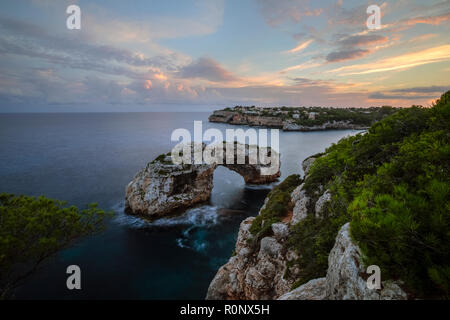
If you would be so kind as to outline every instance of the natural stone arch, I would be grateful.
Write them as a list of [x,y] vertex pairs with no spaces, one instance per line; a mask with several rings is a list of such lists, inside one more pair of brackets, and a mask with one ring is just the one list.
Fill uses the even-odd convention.
[[[213,177],[215,169],[219,166],[223,166],[241,175],[246,183],[253,184],[261,184],[273,182],[281,175],[280,170],[279,156],[269,146],[268,155],[275,153],[277,161],[275,173],[265,175],[260,170],[271,165],[250,164],[248,153],[249,146],[245,144],[245,164],[229,164],[223,163],[205,164],[192,164],[174,164],[170,154],[161,155],[151,162],[136,175],[126,188],[126,202],[125,209],[127,213],[142,215],[153,218],[162,217],[160,216],[176,213],[194,205],[206,201],[210,198],[213,187]],[[224,148],[224,158],[225,156],[225,143]],[[237,150],[235,142],[235,150]]]

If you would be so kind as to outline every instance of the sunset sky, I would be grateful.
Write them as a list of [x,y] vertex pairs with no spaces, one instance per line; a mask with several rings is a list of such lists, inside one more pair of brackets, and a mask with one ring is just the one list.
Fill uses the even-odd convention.
[[[352,1],[348,0],[314,1],[248,0],[138,1],[100,0],[94,1],[16,0],[2,1],[0,15],[0,111],[142,111],[173,106],[183,106],[187,109],[202,106],[206,108],[231,105],[364,107],[385,105],[406,106],[413,104],[428,105],[450,87],[450,0],[424,1],[398,0],[386,1]],[[66,7],[76,3],[81,9],[81,30],[67,30],[66,25]],[[373,4],[379,5],[382,14],[380,30],[368,30],[366,8]]]

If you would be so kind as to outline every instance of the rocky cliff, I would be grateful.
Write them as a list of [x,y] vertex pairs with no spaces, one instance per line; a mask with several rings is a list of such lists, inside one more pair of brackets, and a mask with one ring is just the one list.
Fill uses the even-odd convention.
[[278,300],[321,300],[325,299],[332,300],[400,300],[407,299],[407,295],[401,288],[398,282],[390,281],[383,281],[381,290],[369,289],[366,282],[367,275],[362,260],[360,248],[352,241],[349,231],[350,225],[348,222],[340,229],[334,246],[329,255],[329,266],[325,277],[311,280],[297,288],[282,295]]
[[[247,110],[243,107],[233,110],[216,110],[209,118],[209,122],[215,122],[226,123],[234,125],[240,125],[259,126],[271,128],[278,128],[287,131],[309,131],[332,130],[353,129],[358,130],[367,129],[369,125],[362,123],[358,123],[359,117],[355,120],[351,117],[357,112],[351,112],[347,111],[347,115],[349,119],[333,119],[330,115],[328,120],[316,119],[310,115],[314,115],[318,112],[297,111],[300,113],[284,112],[282,111],[278,112],[273,110],[261,112],[254,109]],[[306,118],[303,120],[299,117],[304,113]],[[330,112],[325,107],[323,113]]]
[[278,117],[272,116],[249,115],[231,111],[215,111],[209,118],[209,122],[220,122],[227,123],[235,125],[242,125],[261,126],[273,128],[283,128],[284,124],[282,119]]
[[[332,299],[406,299],[406,295],[397,283],[389,281],[383,281],[381,290],[368,289],[366,282],[367,275],[362,259],[360,249],[352,240],[349,233],[349,223],[345,224],[340,230],[336,238],[335,244],[328,257],[328,269],[323,278],[314,279],[293,290],[292,289],[296,275],[301,271],[291,262],[298,258],[296,251],[286,248],[285,243],[290,238],[291,227],[311,214],[318,216],[330,198],[329,190],[324,191],[313,204],[301,184],[291,193],[291,200],[292,212],[282,219],[282,221],[271,225],[271,235],[255,241],[250,229],[255,217],[246,218],[240,226],[234,254],[225,265],[220,268],[208,288],[207,299],[280,299],[284,300],[301,299],[315,300]],[[315,158],[308,158],[302,164],[306,176]],[[268,197],[260,212],[264,209],[268,201]]]
[[[237,152],[239,144],[234,143],[234,161],[230,164],[226,164],[226,144],[223,144],[222,160],[209,164],[204,162],[200,164],[194,164],[194,145],[191,145],[192,155],[190,163],[177,164],[173,162],[170,153],[161,155],[151,162],[147,164],[145,168],[138,172],[132,181],[127,185],[125,199],[126,199],[125,212],[153,218],[177,212],[202,202],[207,201],[210,197],[213,186],[213,173],[217,166],[222,165],[240,174],[246,183],[255,184],[261,184],[273,182],[280,176],[280,169],[279,156],[270,148],[266,149],[272,162],[266,165],[249,163],[249,145],[244,145],[245,155],[244,164],[237,164]],[[262,171],[269,168],[270,175]],[[204,144],[201,151],[205,150]],[[259,153],[259,147],[255,151]]]
[[282,129],[285,131],[311,131],[334,130],[344,130],[348,129],[359,130],[363,130],[369,128],[366,126],[351,123],[350,121],[327,121],[322,124],[314,125],[303,125],[290,121],[283,121],[283,125]]

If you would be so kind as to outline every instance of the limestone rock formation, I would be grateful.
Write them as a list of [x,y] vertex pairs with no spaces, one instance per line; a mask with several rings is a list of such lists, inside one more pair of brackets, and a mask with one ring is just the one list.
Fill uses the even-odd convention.
[[[276,159],[274,174],[263,174],[262,169],[271,165],[250,164],[248,146],[245,144],[245,164],[237,164],[235,152],[235,164],[227,164],[224,158],[221,164],[216,163],[208,164],[194,164],[193,151],[191,164],[174,164],[170,154],[161,155],[142,169],[126,187],[126,204],[125,209],[127,213],[137,214],[153,218],[177,212],[202,202],[207,201],[210,197],[213,186],[213,174],[216,167],[222,165],[240,174],[244,179],[246,183],[257,184],[269,183],[274,181],[280,176],[279,165],[279,159],[274,151],[269,148],[268,152],[274,155],[271,159]],[[223,156],[225,157],[226,144],[223,144]],[[238,143],[233,144],[236,152]],[[194,145],[191,145],[191,150],[194,151]],[[205,144],[201,148],[204,150]]]
[[326,190],[318,199],[315,204],[315,212],[316,216],[320,216],[319,215],[326,204],[328,202],[331,200],[331,193],[328,191],[330,190]]
[[305,178],[308,174],[309,170],[311,167],[316,158],[314,157],[309,157],[303,161],[302,164],[302,168],[304,172],[304,173]]
[[326,277],[322,278],[314,279],[293,290],[286,293],[277,299],[279,300],[324,300],[326,297],[326,293],[325,289],[326,283]]
[[[294,277],[288,279],[284,278],[288,262],[298,258],[295,252],[283,250],[283,245],[289,235],[289,226],[294,224],[306,217],[309,198],[305,194],[302,184],[295,189],[291,195],[292,202],[295,204],[291,220],[272,224],[273,237],[264,237],[259,243],[255,243],[249,230],[254,218],[248,218],[241,223],[235,248],[235,255],[223,266],[219,270],[209,286],[206,299],[242,299],[246,300],[261,299],[275,299],[288,292],[293,284],[293,279],[298,270],[290,268],[290,272]],[[265,202],[260,211],[264,209],[268,199],[267,197]]]
[[283,122],[282,118],[277,117],[273,116],[262,116],[249,114],[245,114],[231,111],[227,111],[219,110],[214,112],[209,118],[209,122],[216,122],[227,123],[237,125],[241,125],[260,126],[272,128],[283,128]]
[[285,121],[283,124],[283,131],[311,131],[334,130],[338,130],[349,129],[360,130],[367,129],[367,127],[350,123],[350,121],[328,121],[320,125],[314,125],[310,126],[300,125],[293,122]]
[[[315,212],[308,212],[309,202],[311,201],[304,191],[302,184],[292,192],[291,197],[294,207],[291,220],[272,224],[272,230],[273,236],[263,238],[258,242],[253,239],[249,230],[254,218],[247,218],[241,223],[235,250],[235,255],[223,266],[219,270],[209,286],[206,299],[277,299],[284,300],[363,299],[367,300],[390,299],[406,299],[407,296],[398,283],[390,281],[382,281],[382,290],[369,289],[365,280],[368,276],[362,260],[360,248],[352,241],[349,233],[350,223],[345,224],[340,230],[328,258],[328,269],[325,277],[312,280],[291,291],[293,280],[299,272],[295,267],[290,267],[288,262],[298,258],[297,254],[290,250],[286,252],[283,245],[289,237],[289,227],[304,219],[309,214],[319,215],[325,205],[332,197],[328,189],[323,193],[312,207]],[[315,158],[308,158],[302,163],[306,174]],[[283,278],[287,268],[293,277]]]
[[292,202],[295,204],[293,210],[292,224],[296,224],[307,216],[308,212],[307,206],[310,200],[306,193],[303,189],[304,185],[304,183],[303,183],[294,190],[291,195]]
[[235,255],[231,257],[227,263],[221,267],[210,284],[206,299],[215,300],[227,299],[231,300],[235,299],[250,300],[263,299],[261,300],[273,299],[288,291],[292,285],[292,281],[284,279],[284,273],[286,269],[286,262],[296,257],[293,252],[283,252],[283,243],[287,226],[282,223],[278,223],[277,226],[271,225],[278,232],[272,237],[265,237],[260,241],[259,245],[255,245],[252,241],[252,236],[249,230],[254,218],[254,216],[246,219],[241,223],[235,249]]
[[328,262],[329,267],[325,278],[314,279],[296,289],[285,294],[278,299],[283,300],[293,300],[300,299],[317,300],[321,299],[338,300],[400,300],[407,299],[407,295],[400,287],[398,283],[391,281],[386,281],[382,282],[382,289],[378,290],[374,289],[369,289],[363,275],[367,275],[362,261],[360,249],[352,240],[350,236],[350,224],[346,223],[340,230],[336,238],[335,244],[329,255]]

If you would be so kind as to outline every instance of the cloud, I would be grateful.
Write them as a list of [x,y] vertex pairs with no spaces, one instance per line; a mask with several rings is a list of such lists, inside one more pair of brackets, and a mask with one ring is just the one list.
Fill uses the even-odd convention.
[[361,35],[354,35],[340,39],[338,42],[339,45],[344,46],[364,46],[376,44],[382,44],[388,42],[388,37],[380,35],[372,34],[363,34]]
[[370,51],[366,49],[353,49],[347,50],[343,49],[345,50],[335,51],[330,53],[326,56],[326,60],[329,62],[340,62],[353,59],[360,58],[370,53]]
[[312,39],[311,39],[304,42],[300,43],[294,48],[287,51],[285,52],[290,53],[296,53],[302,51],[308,47],[313,41]]
[[178,75],[181,78],[189,79],[196,78],[208,80],[214,82],[228,82],[240,80],[229,71],[224,68],[216,61],[207,57],[203,57],[193,61],[191,64],[190,64],[183,67],[179,70]]
[[436,98],[438,96],[434,95],[403,95],[385,94],[380,92],[376,92],[369,95],[369,99],[380,100],[414,100],[418,101],[419,100]]
[[331,6],[327,12],[329,19],[329,24],[331,25],[362,26],[366,24],[367,16],[367,11],[368,4],[364,4],[360,5],[350,8],[346,8],[341,5],[337,4],[336,6]]
[[[111,74],[133,74],[129,68],[125,68],[124,65],[136,67],[153,67],[158,68],[163,66],[172,69],[177,68],[177,54],[151,57],[146,57],[142,54],[125,49],[107,45],[100,45],[94,44],[83,38],[66,36],[51,35],[37,26],[21,21],[4,18],[0,18],[0,54],[16,55],[20,55],[43,60],[52,63],[67,67],[88,70],[95,70]],[[110,63],[115,63],[112,67]]]
[[393,92],[414,93],[430,93],[445,92],[450,89],[450,85],[446,86],[437,86],[417,87],[399,89],[391,90],[389,91]]
[[258,5],[259,4],[261,12],[267,24],[271,26],[274,26],[288,22],[292,22],[297,23],[301,21],[303,17],[314,17],[319,16],[323,12],[323,8],[310,8],[310,0],[257,0]]
[[288,73],[286,72],[297,70],[297,71],[302,70],[303,70],[320,66],[322,64],[313,61],[309,61],[304,63],[303,63],[289,67],[286,68],[280,71],[281,74]]
[[379,60],[362,64],[355,64],[350,66],[346,66],[328,71],[334,73],[339,73],[339,75],[360,75],[367,74],[390,71],[409,69],[418,66],[443,61],[450,60],[450,45],[443,45],[423,50],[391,57],[389,57]]
[[450,12],[439,15],[433,16],[422,16],[403,20],[401,23],[406,25],[411,26],[418,24],[441,25],[442,23],[450,21]]
[[443,93],[450,90],[450,85],[446,86],[431,86],[417,87],[394,89],[390,90],[386,92],[375,92],[369,95],[369,99],[380,100],[425,100],[436,99]]
[[[90,37],[84,37],[80,32],[63,35],[52,34],[35,25],[17,20],[0,17],[0,70],[1,96],[4,102],[43,104],[105,103],[116,104],[168,103],[198,100],[200,94],[208,98],[210,93],[205,93],[205,88],[191,83],[184,79],[177,79],[172,76],[181,73],[187,77],[198,77],[212,81],[230,81],[238,79],[212,59],[200,59],[188,65],[175,53],[149,57],[138,51],[133,51],[110,45],[98,44]],[[13,62],[20,63],[20,67],[16,69]],[[51,67],[35,68],[42,65]]]
[[[60,27],[64,17],[55,18],[65,3],[46,0],[33,0],[46,4],[33,19],[36,25],[0,16],[0,98],[2,102],[63,104],[78,103],[136,104],[149,105],[156,103],[196,103],[215,104],[252,102],[261,105],[280,105],[369,106],[375,101],[391,99],[405,105],[440,93],[445,86],[411,87],[418,84],[434,83],[432,75],[425,74],[423,79],[394,79],[387,73],[364,82],[352,83],[338,76],[353,75],[405,69],[433,62],[450,60],[450,45],[429,45],[430,36],[417,31],[416,38],[410,40],[412,33],[401,43],[396,41],[403,36],[400,32],[418,24],[441,25],[425,32],[437,34],[432,43],[444,43],[448,20],[448,1],[431,11],[429,3],[409,5],[405,1],[391,2],[382,12],[386,14],[381,21],[386,24],[384,31],[368,32],[365,26],[367,5],[361,5],[346,1],[331,1],[325,6],[313,0],[258,0],[258,6],[265,22],[278,29],[273,32],[285,32],[296,40],[296,47],[284,52],[294,55],[280,55],[282,48],[276,47],[263,53],[243,52],[242,58],[232,50],[221,57],[220,62],[209,56],[204,42],[194,38],[179,43],[172,39],[209,35],[215,41],[223,41],[223,33],[214,34],[223,22],[224,1],[197,0],[185,11],[183,6],[164,6],[165,15],[150,12],[139,14],[114,11],[117,7],[113,5],[103,8],[91,3],[83,5],[83,29],[79,32],[70,32]],[[316,79],[333,67],[331,63],[355,60],[394,43],[399,45],[380,53],[379,57],[328,71],[331,79],[325,80]],[[379,84],[384,80],[401,81],[405,88],[389,90]],[[169,45],[190,51],[194,45],[199,55],[193,57],[171,50]],[[5,13],[12,17],[19,16],[36,7],[32,6],[21,11]],[[428,45],[429,49],[410,52],[415,45]],[[251,61],[251,68],[243,70],[243,61]],[[233,60],[234,70],[221,64]],[[269,40],[281,46],[282,41],[275,41],[272,31]],[[388,19],[396,19],[395,24],[387,25]],[[47,14],[45,19],[39,18],[41,13]],[[300,51],[304,59],[298,60]],[[233,2],[227,9],[236,6]],[[279,61],[280,56],[287,61]]]
[[[398,32],[407,30],[419,24],[424,24],[438,26],[436,25],[440,25],[450,22],[450,12],[445,12],[447,13],[433,15],[423,16],[418,16],[411,18],[406,18],[399,21],[395,21],[394,23],[388,23],[383,25],[382,28],[387,30],[391,32]],[[441,11],[445,9],[450,10],[450,2],[446,1],[446,7],[439,11]]]
[[326,62],[340,62],[354,59],[358,59],[363,57],[375,51],[376,47],[373,46],[383,44],[389,41],[389,38],[385,36],[372,34],[358,34],[349,36],[345,35],[338,35],[339,39],[335,42],[338,46],[338,49],[330,53],[326,57]]

